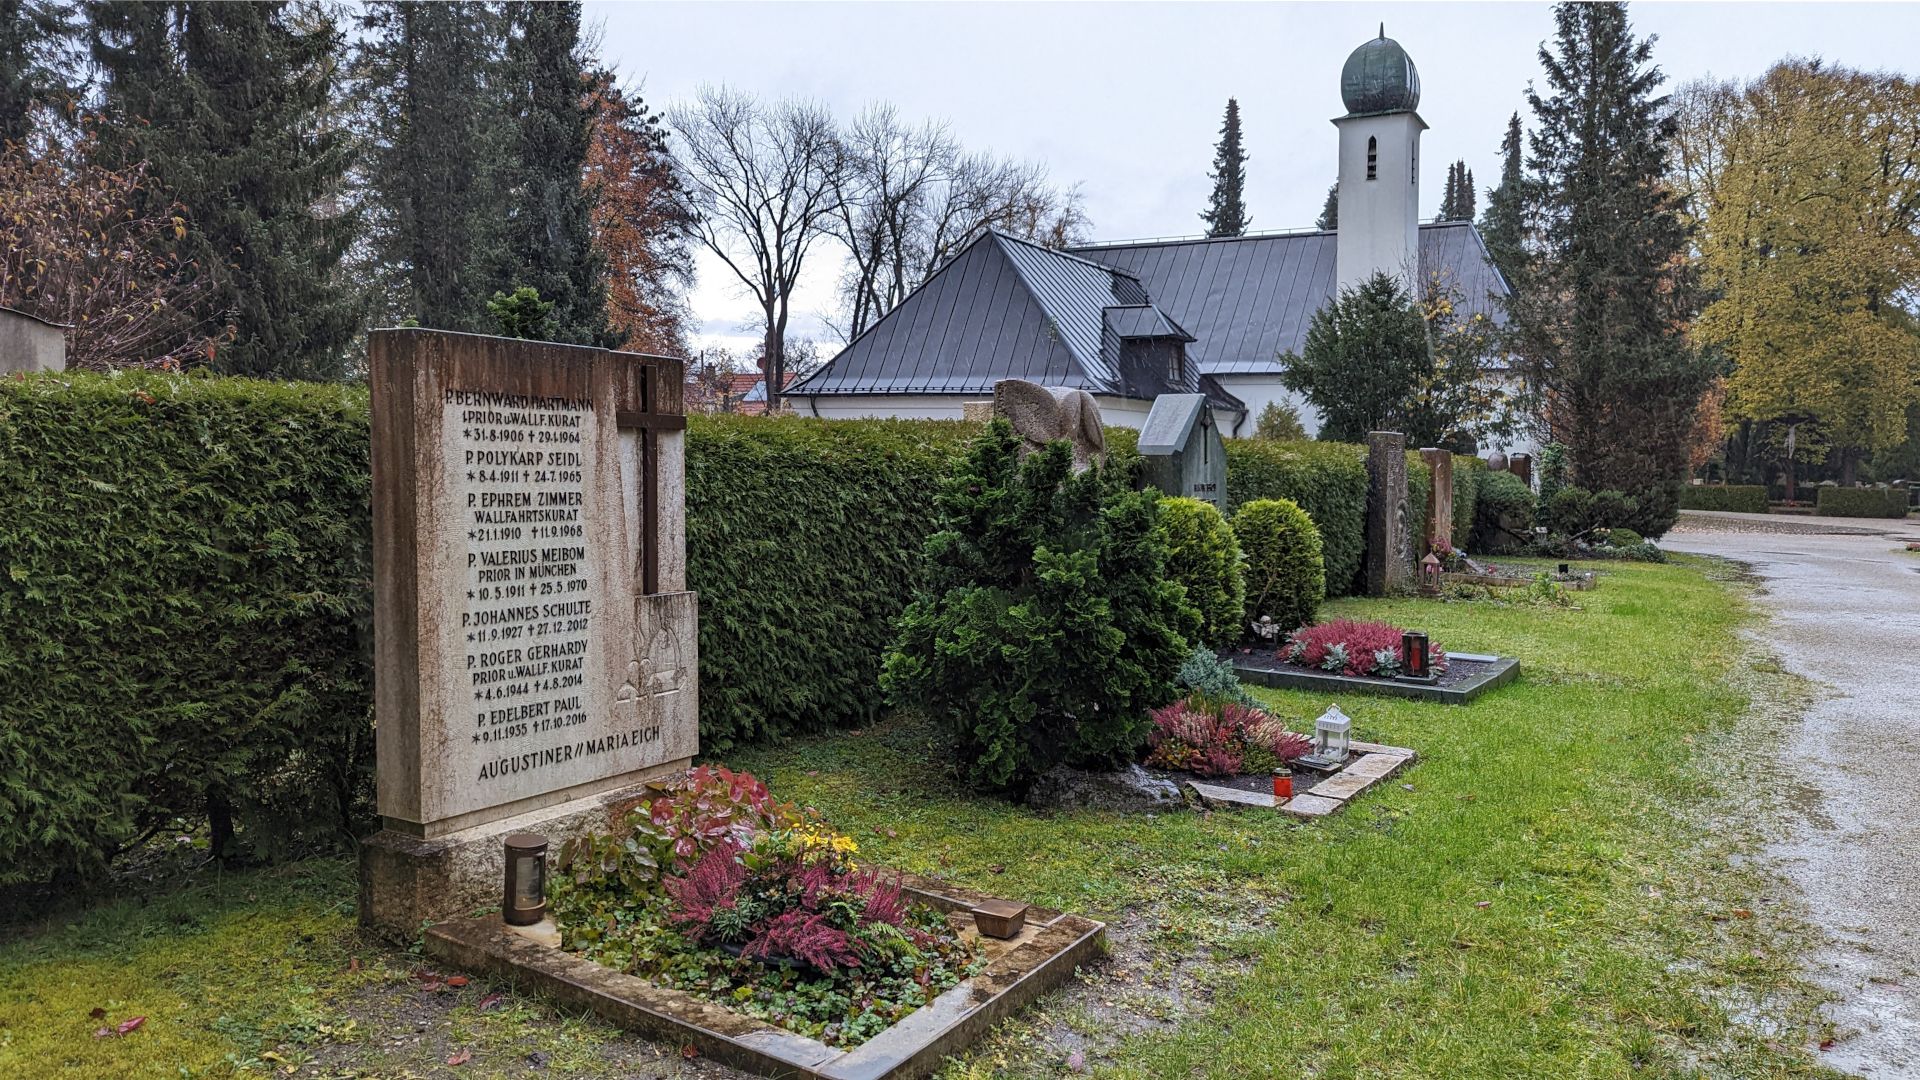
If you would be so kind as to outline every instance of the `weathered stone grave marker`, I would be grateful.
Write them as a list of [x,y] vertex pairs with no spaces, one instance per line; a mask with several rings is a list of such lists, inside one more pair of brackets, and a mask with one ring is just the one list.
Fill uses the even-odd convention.
[[503,835],[533,830],[557,842],[582,829],[605,827],[609,806],[638,794],[635,785],[685,765],[698,750],[697,597],[685,589],[682,362],[568,345],[409,329],[374,331],[370,340],[374,505],[377,806],[384,827],[362,846],[361,919],[377,929],[411,935],[421,923],[498,902]]
[[1412,536],[1404,437],[1401,433],[1376,431],[1368,434],[1368,491],[1364,580],[1367,596],[1385,596],[1404,590],[1413,582],[1414,542]]
[[1204,394],[1163,394],[1156,397],[1139,436],[1138,450],[1144,460],[1142,481],[1169,495],[1192,497],[1209,502],[1224,513],[1226,509],[1226,461],[1224,444]]

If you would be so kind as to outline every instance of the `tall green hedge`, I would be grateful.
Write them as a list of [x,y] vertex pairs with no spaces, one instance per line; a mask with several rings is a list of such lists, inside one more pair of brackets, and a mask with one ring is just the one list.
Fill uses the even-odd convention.
[[1908,515],[1909,493],[1904,489],[1860,488],[1846,488],[1834,486],[1818,487],[1815,506],[1817,515],[1870,518],[1904,518]]
[[[367,400],[364,388],[170,376],[69,374],[0,381],[0,823],[0,885],[58,867],[86,870],[175,816],[219,811],[259,853],[365,826],[371,815],[371,586]],[[695,416],[688,435],[689,584],[701,593],[702,740],[708,750],[871,718],[879,704],[877,673],[894,617],[908,601],[938,486],[978,424]],[[1229,488],[1235,504],[1274,496],[1299,502],[1322,532],[1330,594],[1350,591],[1363,557],[1366,473],[1361,446],[1230,441]],[[1108,432],[1116,465],[1135,461],[1133,431]],[[1426,470],[1410,469],[1417,494]]]
[[1679,505],[1681,509],[1759,513],[1768,513],[1768,493],[1766,487],[1759,485],[1689,485],[1681,487]]
[[370,485],[365,393],[337,386],[125,374],[0,380],[0,823],[0,884],[42,877],[50,870],[87,871],[179,814],[206,812],[241,826],[239,841],[272,855],[306,833],[349,830],[366,813],[371,772]]
[[690,420],[688,463],[688,578],[701,595],[701,722],[703,750],[724,750],[737,743],[872,719],[881,702],[877,684],[882,653],[893,639],[892,621],[910,600],[925,538],[933,527],[934,497],[979,424],[902,421],[823,421],[789,418],[695,417]]

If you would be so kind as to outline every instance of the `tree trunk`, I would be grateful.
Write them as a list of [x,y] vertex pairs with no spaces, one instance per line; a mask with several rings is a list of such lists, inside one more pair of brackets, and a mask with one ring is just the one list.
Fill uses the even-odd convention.
[[231,803],[222,795],[210,794],[207,798],[207,812],[210,834],[210,853],[224,864],[230,861],[236,853],[234,849],[234,829]]

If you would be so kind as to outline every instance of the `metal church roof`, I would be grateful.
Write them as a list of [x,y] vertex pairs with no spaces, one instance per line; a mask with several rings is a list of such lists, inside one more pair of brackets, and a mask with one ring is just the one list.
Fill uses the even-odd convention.
[[[1335,290],[1335,232],[1322,231],[1240,237],[1091,245],[1073,249],[1078,255],[1136,276],[1156,305],[1198,340],[1188,353],[1208,375],[1279,374],[1279,355],[1301,350],[1312,315],[1331,299]],[[1507,296],[1508,286],[1493,265],[1473,224],[1464,221],[1423,224],[1418,228],[1422,277],[1437,274],[1459,292],[1463,308],[1505,321],[1495,297]]]

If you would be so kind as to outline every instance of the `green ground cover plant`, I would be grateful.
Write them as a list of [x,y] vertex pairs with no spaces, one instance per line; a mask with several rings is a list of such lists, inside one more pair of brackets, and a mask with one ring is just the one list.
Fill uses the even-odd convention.
[[[1348,599],[1328,603],[1326,617],[1381,619],[1423,629],[1452,648],[1522,656],[1524,677],[1472,707],[1373,698],[1342,701],[1360,738],[1418,748],[1422,761],[1338,817],[1306,825],[1266,814],[1038,812],[961,790],[938,726],[898,713],[860,729],[726,755],[858,840],[862,859],[1112,921],[1111,958],[942,1069],[944,1080],[1059,1077],[1076,1049],[1096,1077],[1828,1077],[1815,1046],[1831,1036],[1794,964],[1805,934],[1754,861],[1756,819],[1711,817],[1731,767],[1779,736],[1739,719],[1748,700],[1792,700],[1791,684],[1735,635],[1747,618],[1740,596],[1688,557],[1667,565],[1621,564],[1575,608]],[[480,980],[456,988],[408,954],[362,941],[353,932],[351,864],[313,860],[278,869],[197,874],[8,924],[0,941],[0,1073],[60,1079],[282,1075],[290,1061],[319,1076],[519,1076],[538,1060],[550,1074],[603,1078],[702,1070],[703,1064]],[[1301,727],[1328,704],[1318,694],[1258,690],[1266,710]],[[147,1023],[126,1037],[93,1038],[96,1028],[142,1014]]]

